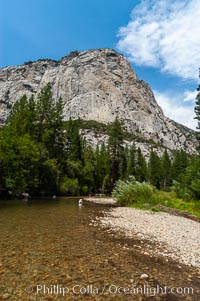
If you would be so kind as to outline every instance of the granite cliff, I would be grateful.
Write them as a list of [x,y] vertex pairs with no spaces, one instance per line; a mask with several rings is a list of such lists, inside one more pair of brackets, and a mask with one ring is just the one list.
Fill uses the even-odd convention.
[[80,118],[86,120],[95,120],[99,122],[107,124],[113,121],[116,116],[123,122],[127,131],[147,140],[152,140],[160,145],[169,149],[183,149],[190,153],[194,153],[196,148],[196,141],[193,131],[184,127],[165,117],[162,110],[158,105],[150,88],[143,80],[139,80],[137,76],[126,58],[110,49],[100,49],[81,52],[75,51],[58,61],[50,60],[39,60],[35,62],[28,62],[20,66],[8,67],[0,69],[0,124],[4,123],[14,102],[16,102],[22,95],[26,94],[30,96],[39,92],[43,86],[49,82],[51,83],[54,97],[57,98],[62,97],[64,104],[64,115],[66,120],[71,117],[75,119]]

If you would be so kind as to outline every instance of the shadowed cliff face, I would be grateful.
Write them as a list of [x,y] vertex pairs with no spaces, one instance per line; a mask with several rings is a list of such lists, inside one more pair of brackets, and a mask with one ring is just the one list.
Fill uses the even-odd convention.
[[44,85],[50,82],[52,86],[53,94],[55,98],[62,97],[64,104],[64,115],[66,119],[79,117],[86,120],[94,120],[105,123],[112,122],[116,116],[123,121],[125,126],[128,131],[144,138],[153,140],[162,144],[170,149],[184,149],[191,153],[195,152],[196,145],[196,141],[193,135],[193,131],[188,129],[183,130],[172,121],[164,116],[162,110],[158,105],[150,88],[144,81],[139,80],[130,65],[127,59],[113,50],[107,49],[100,49],[81,52],[82,53],[74,52],[58,61],[48,60],[42,60],[35,62],[30,62],[20,66],[4,68],[0,70],[0,119],[1,123],[5,122],[12,104],[24,94],[30,96],[39,92]]

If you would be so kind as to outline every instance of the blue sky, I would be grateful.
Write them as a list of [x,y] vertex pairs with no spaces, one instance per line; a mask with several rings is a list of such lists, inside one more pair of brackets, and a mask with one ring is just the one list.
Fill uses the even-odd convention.
[[83,50],[106,47],[115,49],[130,59],[131,63],[139,78],[145,80],[153,90],[157,100],[167,116],[190,127],[195,129],[194,110],[195,90],[198,84],[198,71],[200,59],[200,42],[198,41],[200,24],[200,5],[199,0],[146,0],[140,1],[126,0],[30,0],[0,0],[1,7],[0,14],[0,67],[22,64],[27,61],[43,58],[59,59],[74,50]]

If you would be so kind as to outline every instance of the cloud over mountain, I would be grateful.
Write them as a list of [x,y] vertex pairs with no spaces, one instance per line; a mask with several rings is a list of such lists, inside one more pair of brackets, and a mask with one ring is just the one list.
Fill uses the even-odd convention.
[[133,9],[130,22],[125,26],[120,28],[119,33],[120,39],[117,46],[119,50],[127,54],[130,60],[137,65],[157,67],[164,72],[186,79],[190,79],[197,80],[198,76],[198,71],[200,59],[200,41],[199,37],[200,19],[200,4],[199,0],[163,0],[159,1],[153,0],[145,0]]
[[[166,116],[173,120],[186,126],[192,129],[196,130],[197,123],[196,119],[194,119],[195,115],[194,111],[194,107],[190,105],[188,106],[181,104],[182,99],[182,95],[175,96],[171,96],[170,94],[154,90],[153,92],[158,103],[162,108]],[[186,97],[184,101],[191,101],[191,95],[195,92],[187,91],[184,93]]]

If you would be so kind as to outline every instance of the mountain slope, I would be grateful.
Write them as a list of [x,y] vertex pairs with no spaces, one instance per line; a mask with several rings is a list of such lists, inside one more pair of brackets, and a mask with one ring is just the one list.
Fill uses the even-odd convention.
[[24,94],[30,95],[38,93],[44,85],[50,82],[52,86],[53,93],[55,98],[62,97],[64,104],[64,111],[65,119],[74,118],[79,118],[87,120],[95,120],[106,124],[112,122],[116,116],[123,122],[127,131],[143,138],[150,139],[170,149],[183,149],[194,154],[196,147],[196,140],[193,134],[193,131],[179,126],[170,119],[165,117],[162,110],[158,105],[150,88],[144,81],[138,79],[126,58],[110,49],[99,49],[79,53],[76,51],[58,61],[48,60],[40,60],[36,62],[28,62],[23,65],[15,67],[7,67],[0,70],[0,122],[4,123],[8,115],[12,104]]

